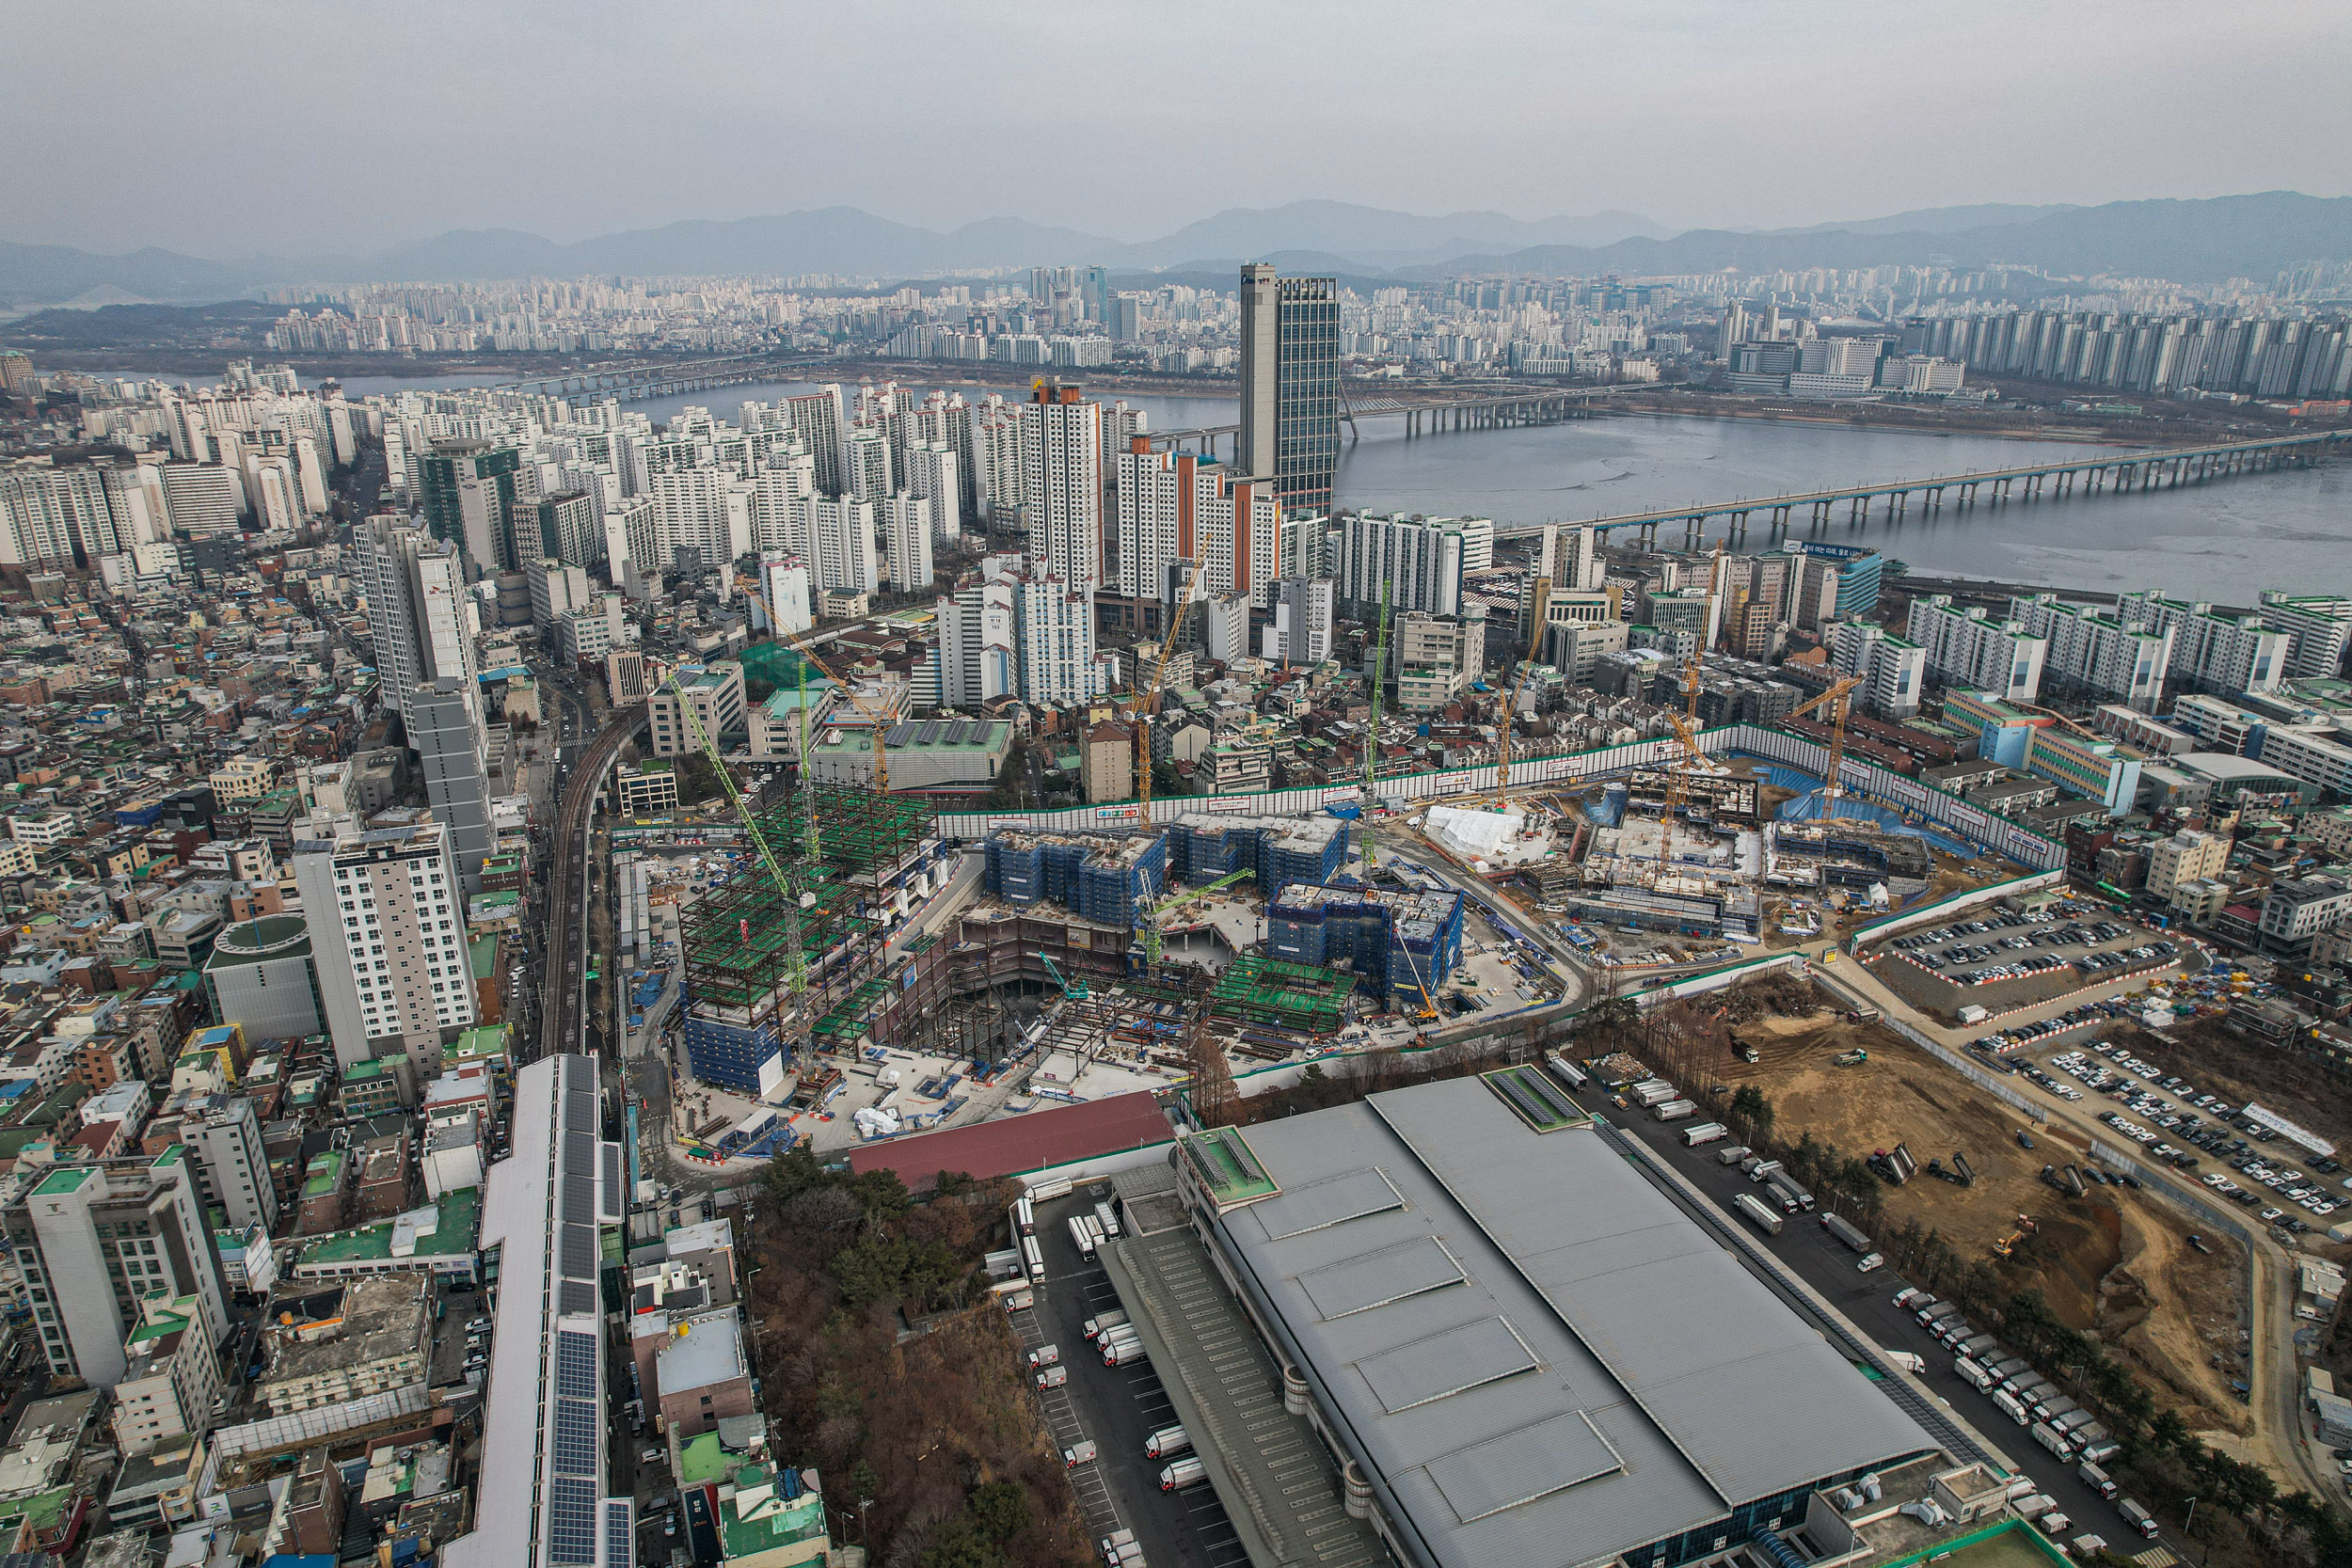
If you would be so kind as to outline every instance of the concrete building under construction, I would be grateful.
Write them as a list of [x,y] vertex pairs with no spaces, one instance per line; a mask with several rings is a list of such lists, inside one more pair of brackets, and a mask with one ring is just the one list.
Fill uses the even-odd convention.
[[1312,966],[1349,966],[1359,985],[1370,990],[1389,1006],[1422,1006],[1460,962],[1464,912],[1463,895],[1451,890],[1397,891],[1356,885],[1294,883],[1267,903],[1267,955],[1284,962]]
[[1289,817],[1248,816],[1200,811],[1182,814],[1167,830],[1167,872],[1171,879],[1197,887],[1241,870],[1254,873],[1259,893],[1271,899],[1291,882],[1326,883],[1338,877],[1347,862],[1347,822],[1331,816]]
[[782,887],[755,851],[690,907],[680,925],[685,965],[683,1037],[690,1069],[695,1078],[747,1095],[771,1100],[785,1090],[798,1054],[811,1039],[837,1037],[847,1022],[872,1011],[882,998],[884,945],[900,919],[950,875],[930,808],[918,799],[814,785],[759,816],[759,828],[785,879]]
[[1137,908],[1162,894],[1167,880],[1167,848],[1161,833],[1062,832],[1025,829],[997,829],[984,843],[984,887],[987,893],[1010,904],[1025,906],[1044,901],[1064,906],[1085,920],[1122,927],[1133,925]]

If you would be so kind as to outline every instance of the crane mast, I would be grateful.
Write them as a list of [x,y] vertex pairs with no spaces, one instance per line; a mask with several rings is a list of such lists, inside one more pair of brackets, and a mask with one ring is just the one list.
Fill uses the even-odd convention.
[[734,780],[715,738],[707,731],[694,706],[678,683],[674,670],[664,683],[678,702],[684,721],[709,759],[744,831],[750,837],[783,903],[783,918],[788,927],[786,958],[787,989],[798,994],[807,990],[806,958],[801,944],[798,915],[802,893],[784,871],[760,827],[755,814],[749,808]]
[[[1381,591],[1380,610],[1375,643],[1369,664],[1370,706],[1364,750],[1364,809],[1369,812],[1377,806],[1376,768],[1379,740],[1379,722],[1386,666],[1391,607],[1391,583],[1384,578]],[[1376,841],[1368,831],[1362,843],[1366,872],[1377,867]]]

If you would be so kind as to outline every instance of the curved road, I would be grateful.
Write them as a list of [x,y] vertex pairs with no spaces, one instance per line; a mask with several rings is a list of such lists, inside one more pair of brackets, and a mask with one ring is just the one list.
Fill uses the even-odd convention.
[[583,1043],[587,937],[585,922],[590,859],[586,835],[596,796],[618,752],[645,722],[646,709],[641,705],[621,710],[565,769],[566,781],[553,832],[549,866],[549,924],[544,947],[550,981],[542,1011],[540,1055],[580,1049]]

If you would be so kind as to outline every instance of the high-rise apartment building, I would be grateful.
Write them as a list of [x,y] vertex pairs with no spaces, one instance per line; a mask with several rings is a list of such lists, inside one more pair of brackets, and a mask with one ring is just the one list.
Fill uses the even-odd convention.
[[218,1347],[230,1329],[225,1279],[186,1148],[175,1142],[155,1155],[57,1165],[22,1188],[0,1216],[20,1272],[36,1330],[52,1374],[111,1389],[129,1365],[124,1341],[141,1321],[141,1302],[152,1295],[193,1298],[192,1328],[199,1329],[208,1347]]
[[883,525],[888,586],[897,593],[924,593],[930,591],[934,581],[931,503],[929,499],[901,492],[882,498],[878,506]]
[[2299,595],[2266,591],[2260,595],[2260,613],[2265,626],[2288,633],[2292,640],[2288,659],[2288,675],[2297,679],[2338,675],[2343,667],[2348,645],[2352,645],[2352,595]]
[[771,619],[771,633],[781,640],[810,629],[814,626],[811,568],[805,559],[796,555],[770,553],[763,557],[761,569],[762,594]]
[[197,539],[237,532],[242,504],[238,481],[224,465],[191,460],[168,462],[162,467],[162,480],[173,531]]
[[2224,694],[2274,691],[2286,677],[2295,636],[2290,631],[2268,627],[2259,615],[2218,615],[2209,604],[2176,601],[2148,592],[2121,595],[2114,613],[2120,622],[2165,631],[2172,638],[2168,675],[2176,687]]
[[1443,617],[1460,612],[1463,577],[1473,560],[1492,556],[1492,520],[1350,514],[1334,520],[1327,530],[1322,558],[1334,580],[1343,616],[1365,622],[1377,617],[1384,584],[1389,589],[1392,614],[1419,610]]
[[1279,508],[1269,484],[1197,454],[1151,451],[1148,437],[1137,436],[1117,461],[1118,591],[1134,599],[1168,599],[1171,566],[1190,562],[1211,593],[1243,593],[1255,607],[1269,608],[1279,572]]
[[2020,622],[1992,619],[1981,608],[1956,609],[1949,595],[1934,594],[1911,599],[1906,625],[1906,638],[1925,650],[1927,673],[1943,686],[1990,693],[2005,700],[2029,703],[2037,701],[2048,650],[2048,640],[2026,632]]
[[1285,578],[1279,581],[1273,620],[1264,632],[1265,658],[1287,667],[1311,667],[1332,656],[1336,584],[1327,578]]
[[810,535],[819,589],[851,594],[871,592],[882,586],[881,569],[875,546],[874,504],[863,499],[818,497],[809,503]]
[[1060,704],[1087,703],[1106,694],[1113,688],[1111,657],[1095,653],[1092,591],[1070,585],[1056,575],[1023,569],[1017,558],[991,557],[981,578],[937,601],[938,636],[933,655],[942,706],[974,709],[994,697],[1009,695],[1027,702]]
[[179,1136],[190,1152],[201,1200],[223,1209],[231,1227],[242,1230],[258,1223],[264,1232],[274,1231],[280,1212],[253,1100],[242,1095],[209,1095],[187,1105],[179,1121]]
[[955,447],[945,441],[913,443],[906,452],[905,478],[907,492],[929,502],[932,542],[935,547],[951,546],[959,541],[962,531],[963,507],[962,459]]
[[1339,448],[1339,317],[1336,282],[1331,278],[1279,277],[1269,263],[1248,263],[1242,268],[1240,286],[1240,372],[1242,398],[1237,462],[1251,478],[1272,478],[1282,513],[1329,513]]
[[[521,463],[518,450],[476,438],[438,438],[419,462],[420,509],[433,537],[466,548],[479,572],[509,567],[516,557],[511,530],[516,505],[516,476]],[[469,480],[483,488],[467,489]]]
[[1029,403],[1019,406],[1022,473],[1021,518],[1027,536],[1027,554],[1040,570],[1056,574],[1073,587],[1090,592],[1102,583],[1102,447],[1100,405],[1085,399],[1078,386],[1041,381]]
[[366,602],[383,700],[388,708],[400,713],[409,689],[444,677],[473,683],[479,673],[472,649],[473,625],[468,600],[465,562],[457,546],[398,516],[379,515],[362,521],[353,529],[358,578]]
[[549,556],[533,560],[525,572],[531,598],[532,623],[544,631],[564,613],[591,606],[590,581],[585,570]]
[[471,1025],[477,1016],[466,938],[464,892],[446,825],[419,814],[364,832],[342,827],[332,837],[296,838],[294,862],[338,1061],[345,1068],[375,1057],[403,1057],[413,1069],[412,1084],[438,1075],[443,1033]]
[[577,568],[594,567],[607,558],[607,544],[595,498],[577,488],[540,498],[532,502],[537,525],[534,538],[521,542],[532,555],[552,557]]
[[1829,630],[1834,665],[1843,673],[1861,677],[1863,684],[1854,695],[1863,707],[1882,717],[1899,721],[1915,716],[1920,706],[1927,669],[1926,650],[1909,641],[1890,635],[1873,622],[1838,621]]
[[2126,625],[2114,616],[2084,607],[2061,604],[2053,594],[2011,598],[2010,619],[2048,643],[2043,680],[2065,692],[2116,701],[2141,712],[2155,712],[2171,662],[2171,632],[2137,624]]
[[404,699],[403,717],[410,746],[419,755],[421,774],[434,816],[445,826],[463,894],[469,896],[481,890],[482,866],[494,851],[496,835],[488,802],[488,746],[479,683],[446,676],[411,688]]

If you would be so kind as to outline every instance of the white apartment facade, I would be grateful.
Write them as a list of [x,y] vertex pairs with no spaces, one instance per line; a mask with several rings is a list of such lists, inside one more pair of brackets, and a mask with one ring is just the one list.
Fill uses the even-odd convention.
[[419,1083],[438,1074],[443,1033],[469,1027],[476,1021],[475,998],[466,941],[464,897],[447,826],[421,815],[396,826],[295,843],[294,866],[312,944],[313,960],[340,1064],[347,1067],[373,1057],[406,1056]]
[[1912,599],[1906,625],[1906,639],[1923,649],[1928,673],[1945,687],[1994,693],[2006,701],[2037,702],[2049,646],[2046,639],[2029,634],[2017,622],[1993,620],[1981,608],[1957,609],[1948,595],[1937,594]]

